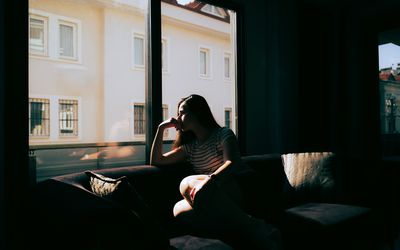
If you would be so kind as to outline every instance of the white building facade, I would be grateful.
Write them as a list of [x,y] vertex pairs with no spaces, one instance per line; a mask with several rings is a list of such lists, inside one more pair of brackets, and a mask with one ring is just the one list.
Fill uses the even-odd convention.
[[[30,0],[29,19],[29,81],[30,115],[29,119],[30,145],[111,142],[143,141],[145,128],[146,40],[147,3],[140,1],[69,0]],[[201,94],[208,100],[215,117],[221,126],[229,125],[236,132],[235,119],[236,115],[235,55],[232,33],[232,22],[223,19],[229,12],[208,6],[203,6],[204,14],[184,6],[162,2],[162,76],[163,110],[164,118],[176,115],[177,103],[181,98],[190,94]],[[175,131],[171,130],[165,135],[166,139],[174,139]]]

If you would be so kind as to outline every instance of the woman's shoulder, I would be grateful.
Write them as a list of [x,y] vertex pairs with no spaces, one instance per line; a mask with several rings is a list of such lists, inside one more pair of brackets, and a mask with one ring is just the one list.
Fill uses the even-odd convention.
[[220,127],[218,130],[218,136],[222,142],[229,138],[233,138],[236,139],[236,136],[232,130],[233,129],[231,129],[227,127]]

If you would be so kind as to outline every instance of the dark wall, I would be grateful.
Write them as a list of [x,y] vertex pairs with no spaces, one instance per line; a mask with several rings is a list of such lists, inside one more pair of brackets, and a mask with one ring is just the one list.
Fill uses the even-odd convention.
[[[365,163],[377,162],[379,155],[379,99],[377,76],[378,69],[377,46],[377,32],[389,28],[400,27],[398,19],[399,1],[388,0],[370,3],[360,3],[344,1],[341,5],[322,1],[301,0],[234,0],[243,6],[244,56],[243,66],[245,70],[243,92],[244,117],[243,130],[245,154],[280,153],[295,151],[322,150],[333,150],[364,159]],[[26,26],[27,1],[2,1],[0,7],[2,17],[0,31],[2,35],[0,50],[0,125],[1,147],[0,158],[2,162],[0,170],[0,248],[5,249],[5,222],[7,222],[7,232],[17,232],[15,221],[22,209],[20,199],[28,185],[27,140],[26,117],[17,116],[20,111],[25,112],[27,94],[27,51],[21,50],[27,41],[26,32],[21,32]],[[359,163],[347,169],[349,180],[361,185],[365,180],[373,186],[372,178],[378,170],[376,164],[372,167]]]
[[5,85],[4,76],[4,17],[4,1],[1,1],[0,6],[0,248],[5,250],[5,204],[5,197],[4,174],[4,130],[4,101],[3,103],[4,97],[4,83]]

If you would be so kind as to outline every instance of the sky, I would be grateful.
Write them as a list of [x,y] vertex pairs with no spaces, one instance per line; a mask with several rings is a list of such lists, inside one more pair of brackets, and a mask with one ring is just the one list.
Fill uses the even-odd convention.
[[395,67],[399,62],[400,64],[400,46],[396,45],[392,43],[388,43],[386,44],[380,45],[378,49],[379,53],[379,69],[391,67],[394,65]]

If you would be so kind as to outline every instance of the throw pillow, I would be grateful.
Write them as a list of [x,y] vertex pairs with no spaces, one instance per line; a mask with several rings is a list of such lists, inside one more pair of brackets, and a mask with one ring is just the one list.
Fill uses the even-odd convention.
[[334,188],[337,183],[335,183],[335,177],[334,168],[336,164],[336,157],[334,153],[330,152],[306,152],[302,153],[291,153],[282,155],[284,170],[291,185],[296,191],[297,195],[304,199],[312,201],[328,201],[334,199]]
[[139,233],[136,235],[141,241],[145,241],[150,248],[159,249],[167,248],[169,245],[169,240],[161,226],[156,219],[150,208],[144,200],[136,190],[133,185],[131,185],[126,176],[123,176],[115,179],[90,171],[84,171],[89,178],[89,181],[92,192],[101,197],[117,203],[131,211],[140,225],[132,225],[133,230]]
[[101,197],[109,195],[113,193],[118,187],[121,183],[123,178],[127,178],[125,176],[115,179],[103,176],[103,175],[89,171],[84,172],[87,174],[90,179],[89,181],[92,192]]

